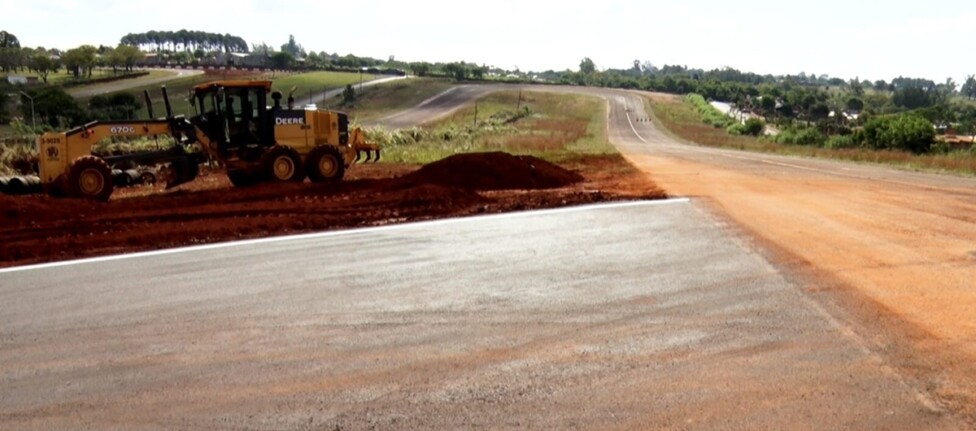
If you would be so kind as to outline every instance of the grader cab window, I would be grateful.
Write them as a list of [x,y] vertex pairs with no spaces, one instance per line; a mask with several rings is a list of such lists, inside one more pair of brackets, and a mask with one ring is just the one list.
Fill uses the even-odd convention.
[[198,92],[195,96],[195,105],[197,113],[193,120],[210,139],[217,141],[224,141],[226,138],[224,121],[222,120],[223,114],[222,103],[217,90],[209,90]]
[[226,99],[227,103],[226,108],[230,141],[239,144],[249,144],[263,142],[265,133],[264,120],[265,114],[263,108],[266,102],[264,90],[260,88],[245,88],[227,90]]
[[208,113],[215,112],[215,107],[212,95],[213,94],[205,93],[203,94],[196,94],[196,100],[195,105],[198,115],[202,116]]

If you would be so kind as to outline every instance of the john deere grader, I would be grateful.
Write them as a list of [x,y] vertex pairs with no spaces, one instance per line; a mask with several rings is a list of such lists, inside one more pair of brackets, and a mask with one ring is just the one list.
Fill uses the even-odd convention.
[[[189,97],[196,113],[190,118],[174,116],[165,87],[162,92],[166,110],[166,118],[154,120],[148,90],[145,94],[151,120],[92,122],[62,133],[46,133],[38,138],[40,183],[45,191],[53,195],[76,197],[106,201],[114,190],[113,165],[122,162],[158,163],[165,166],[167,185],[173,186],[193,180],[203,159],[208,155],[225,166],[230,181],[236,186],[246,186],[264,182],[301,182],[307,177],[313,182],[332,182],[341,180],[347,167],[361,159],[366,162],[379,160],[379,147],[368,143],[360,129],[349,130],[348,117],[342,112],[294,107],[290,94],[286,106],[281,105],[281,92],[271,90],[271,81],[213,81],[194,87]],[[180,144],[171,150],[102,157],[92,153],[93,147],[103,139],[142,137],[169,134]]]

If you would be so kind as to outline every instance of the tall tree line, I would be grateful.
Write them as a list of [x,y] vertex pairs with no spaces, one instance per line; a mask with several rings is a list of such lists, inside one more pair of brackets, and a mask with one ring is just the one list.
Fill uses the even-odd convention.
[[200,31],[191,31],[182,29],[178,31],[150,31],[142,33],[129,33],[121,38],[121,43],[126,45],[135,46],[147,51],[191,51],[202,50],[207,53],[216,51],[248,53],[248,45],[243,38],[229,34],[212,33]]

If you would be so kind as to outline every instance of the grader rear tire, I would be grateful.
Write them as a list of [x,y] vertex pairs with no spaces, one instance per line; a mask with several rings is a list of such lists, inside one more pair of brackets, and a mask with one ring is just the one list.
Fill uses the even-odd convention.
[[317,183],[328,182],[338,182],[343,178],[345,170],[345,160],[341,152],[335,146],[327,145],[323,145],[313,149],[308,155],[305,168],[309,178],[313,182]]
[[114,180],[111,169],[105,161],[98,157],[89,155],[77,158],[70,167],[67,179],[67,187],[70,196],[101,201],[108,201],[114,189]]

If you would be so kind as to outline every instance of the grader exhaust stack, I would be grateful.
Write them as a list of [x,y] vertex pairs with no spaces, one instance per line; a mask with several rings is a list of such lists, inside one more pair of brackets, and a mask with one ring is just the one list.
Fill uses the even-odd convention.
[[154,119],[155,117],[152,104],[152,100],[148,89],[144,89],[144,96],[146,104],[149,119]]
[[173,113],[166,86],[162,84],[161,89],[165,107],[166,113],[166,118],[169,119],[173,118]]

